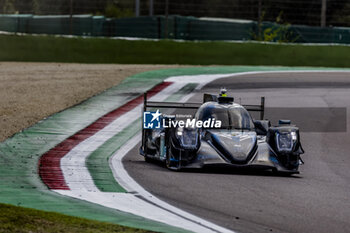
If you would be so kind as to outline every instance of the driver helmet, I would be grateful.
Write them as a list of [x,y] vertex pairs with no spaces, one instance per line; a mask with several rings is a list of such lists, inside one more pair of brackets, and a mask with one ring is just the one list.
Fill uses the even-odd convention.
[[227,89],[226,88],[222,88],[221,87],[219,96],[222,97],[227,97]]

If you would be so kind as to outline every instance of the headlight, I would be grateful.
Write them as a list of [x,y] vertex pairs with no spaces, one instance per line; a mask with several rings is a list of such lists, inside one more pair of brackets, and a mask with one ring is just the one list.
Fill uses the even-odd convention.
[[186,149],[196,149],[198,144],[198,134],[196,129],[188,128],[177,128],[176,132],[176,136],[179,140],[182,147]]
[[293,149],[294,144],[297,140],[297,136],[296,132],[292,131],[293,132],[277,132],[276,135],[276,140],[277,148],[279,152],[291,152]]

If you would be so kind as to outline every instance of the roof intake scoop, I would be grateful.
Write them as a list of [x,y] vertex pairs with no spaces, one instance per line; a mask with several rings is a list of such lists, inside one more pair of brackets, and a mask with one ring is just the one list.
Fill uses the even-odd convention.
[[222,97],[218,97],[218,103],[221,104],[232,104],[234,102],[234,98],[232,97],[224,97],[220,96]]

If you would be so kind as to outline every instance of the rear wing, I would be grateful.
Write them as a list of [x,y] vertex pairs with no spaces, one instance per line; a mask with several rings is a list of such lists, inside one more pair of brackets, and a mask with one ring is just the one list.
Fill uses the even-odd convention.
[[[147,93],[148,92],[144,93],[144,100],[143,111],[146,112],[148,108],[163,108],[172,109],[170,108],[179,109],[197,109],[204,103],[188,103],[168,102],[162,102],[148,101],[147,98]],[[264,119],[265,103],[265,97],[261,97],[261,100],[260,105],[242,105],[245,109],[251,112],[260,112],[260,119],[262,120]],[[204,94],[203,102],[205,102],[209,101],[208,98],[208,94]]]

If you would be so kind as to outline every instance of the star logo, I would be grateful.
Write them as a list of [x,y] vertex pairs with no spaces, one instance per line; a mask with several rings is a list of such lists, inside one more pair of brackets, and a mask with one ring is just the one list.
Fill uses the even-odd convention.
[[155,120],[159,121],[159,116],[163,115],[160,113],[159,114],[159,110],[155,111],[157,112],[151,114],[153,117],[151,121],[152,122]]
[[143,128],[148,129],[158,129],[162,128],[161,120],[162,116],[158,109],[156,112],[144,112],[143,123]]

